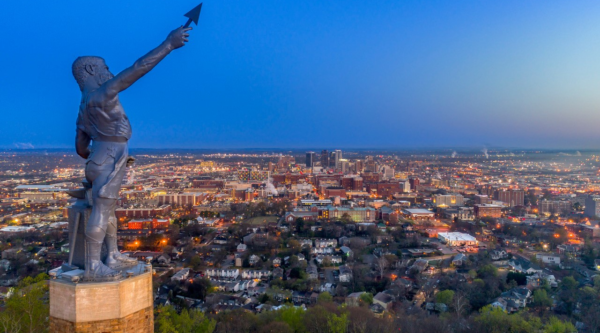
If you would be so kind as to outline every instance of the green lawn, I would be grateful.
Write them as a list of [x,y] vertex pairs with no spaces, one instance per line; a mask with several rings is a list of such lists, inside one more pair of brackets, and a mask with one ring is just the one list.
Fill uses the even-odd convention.
[[261,216],[259,217],[254,217],[243,222],[248,223],[249,223],[253,225],[261,225],[266,224],[272,222],[276,222],[278,221],[278,217],[276,216]]

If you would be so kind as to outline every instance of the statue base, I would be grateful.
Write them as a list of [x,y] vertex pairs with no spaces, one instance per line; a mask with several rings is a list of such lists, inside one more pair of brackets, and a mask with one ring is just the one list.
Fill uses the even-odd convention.
[[96,283],[77,283],[78,279],[57,278],[49,281],[49,294],[50,305],[49,332],[54,333],[62,332],[73,333],[110,332],[134,333],[154,333],[152,270],[140,270],[140,274],[129,277],[119,281]]

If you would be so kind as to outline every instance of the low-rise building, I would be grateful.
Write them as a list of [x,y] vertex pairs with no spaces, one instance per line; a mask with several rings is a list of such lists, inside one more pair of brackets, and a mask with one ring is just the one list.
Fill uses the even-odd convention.
[[189,277],[190,271],[190,269],[189,268],[185,268],[180,270],[171,277],[171,281],[181,281],[185,280]]
[[465,233],[455,232],[441,232],[437,234],[440,241],[451,246],[477,246],[478,242],[474,237],[470,235]]

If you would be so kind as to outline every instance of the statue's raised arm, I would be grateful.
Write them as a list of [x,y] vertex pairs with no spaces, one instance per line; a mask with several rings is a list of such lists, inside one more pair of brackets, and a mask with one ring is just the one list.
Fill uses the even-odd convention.
[[145,55],[140,58],[130,67],[126,69],[107,81],[99,88],[98,93],[104,94],[108,98],[114,97],[120,92],[126,89],[150,71],[173,50],[184,46],[189,36],[188,31],[193,29],[190,27],[179,27],[171,32],[167,37],[165,41]]

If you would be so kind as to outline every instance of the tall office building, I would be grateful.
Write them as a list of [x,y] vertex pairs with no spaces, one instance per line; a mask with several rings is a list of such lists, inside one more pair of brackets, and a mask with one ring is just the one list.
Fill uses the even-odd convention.
[[584,215],[588,217],[591,217],[600,216],[600,197],[594,196],[588,196],[586,199],[585,204],[585,208]]
[[341,169],[342,173],[346,173],[349,172],[349,161],[345,159],[340,159],[338,163],[339,165],[339,169]]
[[361,173],[364,169],[364,162],[361,160],[356,160],[355,163],[355,169],[357,173]]
[[310,151],[312,152],[306,152],[306,166],[308,167],[312,167],[315,162],[316,156],[315,152]]
[[342,151],[340,150],[335,150],[335,168],[337,169],[341,168],[341,166],[340,162],[342,159]]
[[329,167],[329,152],[326,150],[322,150],[321,155],[321,165],[324,169],[325,168]]
[[336,165],[336,153],[335,151],[330,153],[329,164],[330,167],[335,167]]
[[522,190],[499,190],[495,192],[495,198],[500,201],[504,202],[508,204],[512,207],[513,206],[520,206],[524,205],[524,191]]
[[572,209],[572,205],[570,201],[548,200],[541,200],[538,204],[540,214],[568,214]]
[[365,171],[373,172],[377,172],[377,167],[375,162],[373,156],[367,156],[365,162]]

